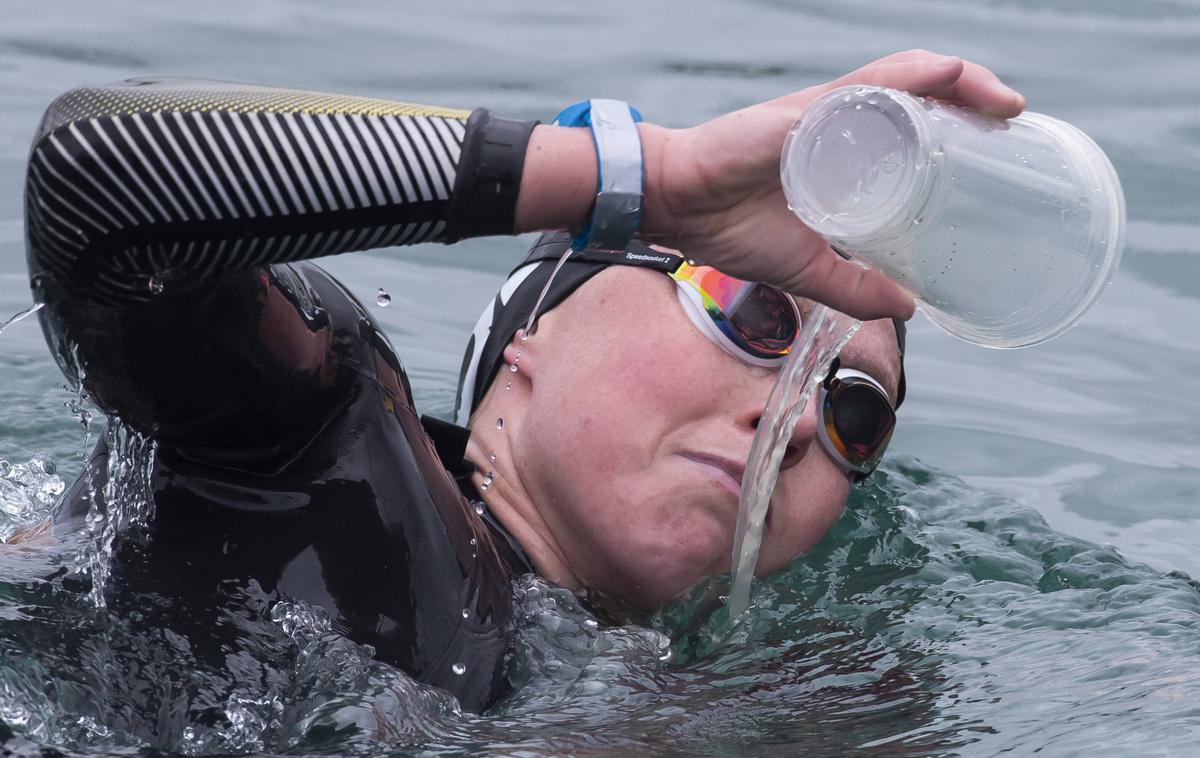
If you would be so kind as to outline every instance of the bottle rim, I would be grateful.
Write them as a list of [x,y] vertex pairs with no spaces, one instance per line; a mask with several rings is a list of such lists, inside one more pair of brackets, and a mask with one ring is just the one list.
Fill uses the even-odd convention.
[[[808,226],[837,246],[856,252],[866,252],[881,246],[904,244],[906,237],[917,237],[931,199],[936,193],[941,165],[941,151],[927,113],[914,96],[891,88],[857,85],[850,85],[833,90],[813,101],[786,138],[781,159],[781,174],[790,209]],[[808,160],[827,120],[848,109],[860,109],[865,107],[880,113],[894,123],[903,146],[903,174],[892,191],[888,203],[878,211],[850,220],[825,208],[811,187],[801,182],[788,182],[786,178],[793,169],[792,162]],[[804,168],[798,168],[800,175],[809,174]]]

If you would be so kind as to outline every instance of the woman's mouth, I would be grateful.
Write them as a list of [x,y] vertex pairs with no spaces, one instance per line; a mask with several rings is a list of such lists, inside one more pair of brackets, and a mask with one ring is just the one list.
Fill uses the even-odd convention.
[[684,451],[681,456],[694,463],[711,478],[723,486],[737,499],[740,495],[741,485],[745,469],[745,461],[739,461],[721,456],[691,451]]

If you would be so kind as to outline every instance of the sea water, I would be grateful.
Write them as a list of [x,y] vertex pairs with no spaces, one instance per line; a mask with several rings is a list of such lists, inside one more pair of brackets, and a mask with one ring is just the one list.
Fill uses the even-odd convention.
[[[1200,740],[1197,638],[1200,525],[1200,349],[1193,330],[1200,321],[1200,81],[1192,73],[1200,35],[1200,8],[1184,0],[927,3],[917,0],[790,3],[698,0],[682,16],[676,6],[618,2],[613,12],[532,2],[433,6],[267,0],[252,7],[223,0],[184,9],[138,2],[23,4],[6,16],[0,51],[0,319],[30,307],[23,246],[21,187],[31,132],[51,98],[77,84],[170,73],[361,93],[545,119],[578,97],[598,93],[629,99],[652,121],[681,127],[838,76],[886,52],[918,46],[964,56],[994,68],[1039,108],[1078,124],[1109,152],[1125,184],[1130,214],[1129,249],[1110,289],[1081,325],[1047,347],[1001,355],[960,344],[919,318],[909,324],[908,394],[890,450],[877,473],[853,490],[845,513],[826,538],[784,571],[756,581],[734,636],[707,600],[727,592],[717,580],[639,625],[605,627],[567,592],[530,580],[513,587],[520,613],[512,666],[517,692],[489,714],[471,715],[325,628],[313,609],[269,603],[244,586],[225,616],[248,651],[222,667],[195,665],[187,643],[138,619],[168,597],[123,598],[109,585],[104,619],[71,569],[82,538],[0,545],[0,718],[33,753],[40,744],[85,754],[372,753],[428,754],[993,755],[1192,754]],[[462,344],[529,240],[491,239],[346,256],[322,263],[367,303],[384,287],[393,302],[372,310],[403,356],[421,412],[451,416]],[[33,318],[0,335],[0,454],[13,468],[44,460],[64,486],[82,471],[83,431]],[[606,41],[585,57],[566,54],[560,42],[597,33]],[[960,254],[971,254],[975,240],[959,239]]]

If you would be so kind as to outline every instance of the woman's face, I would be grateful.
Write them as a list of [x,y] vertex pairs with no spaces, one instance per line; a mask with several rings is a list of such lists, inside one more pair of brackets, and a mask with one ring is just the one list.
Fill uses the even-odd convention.
[[[647,609],[672,598],[704,577],[729,571],[738,504],[739,477],[777,370],[751,366],[720,349],[691,324],[675,294],[676,283],[657,272],[615,265],[592,278],[558,307],[541,317],[536,334],[521,346],[520,371],[531,387],[520,425],[512,435],[514,462],[525,487],[575,574],[587,585]],[[814,402],[794,429],[767,520],[757,573],[776,572],[815,544],[839,517],[851,483],[817,441]],[[900,362],[894,326],[885,320],[866,323],[841,353],[842,365],[871,374],[895,397]]]

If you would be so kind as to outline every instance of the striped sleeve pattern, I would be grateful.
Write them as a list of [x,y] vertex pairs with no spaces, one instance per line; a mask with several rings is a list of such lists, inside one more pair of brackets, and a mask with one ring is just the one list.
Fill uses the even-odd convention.
[[442,239],[469,113],[387,101],[209,82],[141,80],[104,87],[75,90],[58,99],[48,111],[32,148],[26,185],[26,215],[31,265],[89,297],[121,304],[152,298],[155,281],[357,250]]

